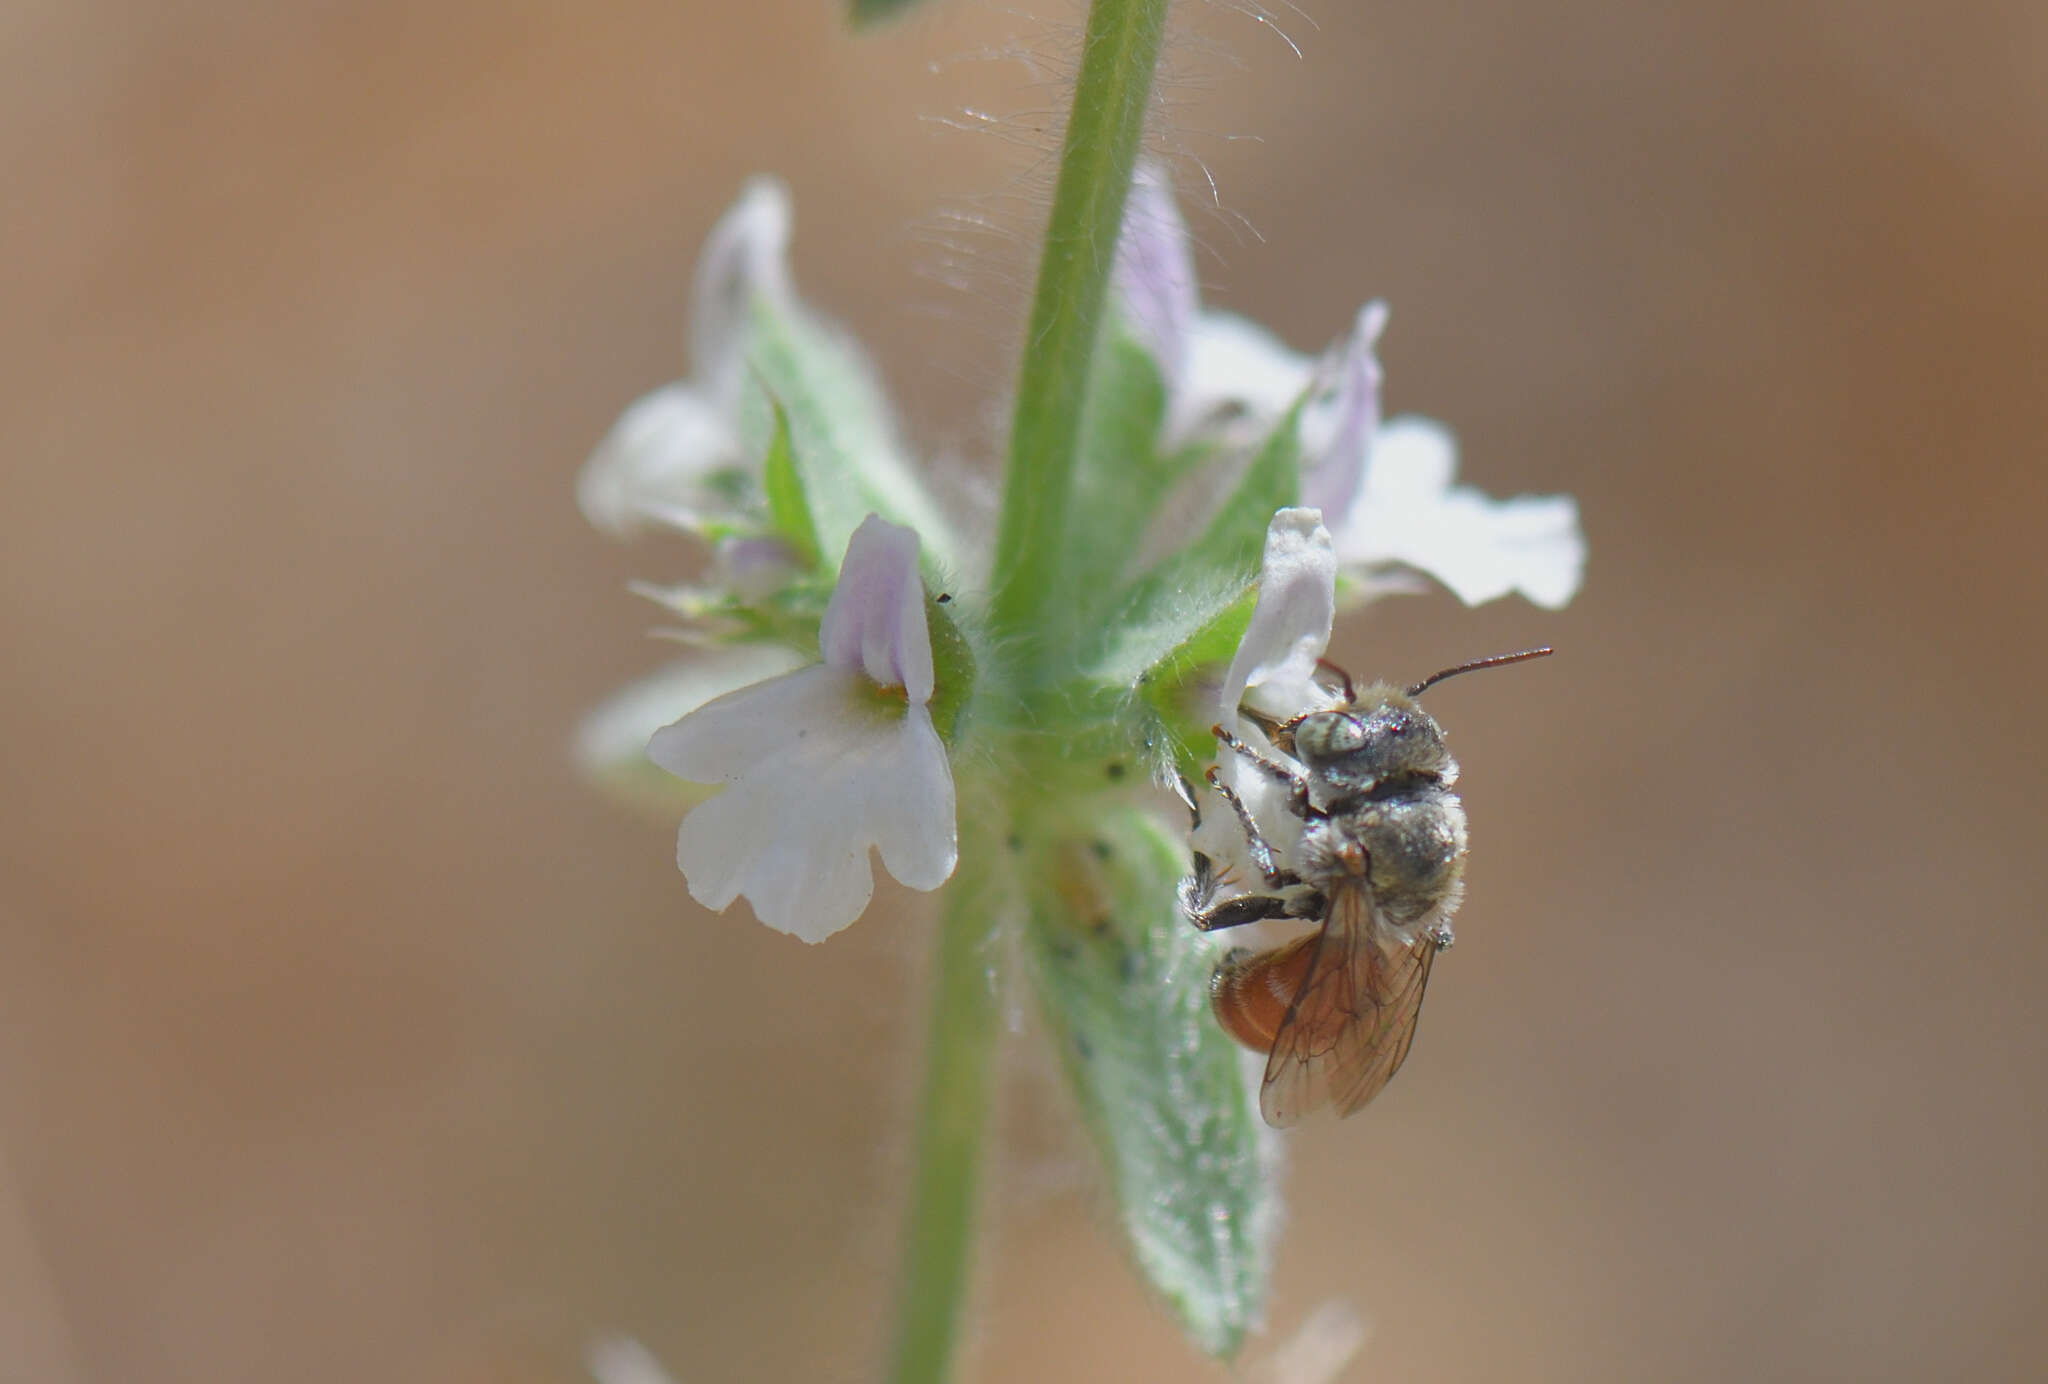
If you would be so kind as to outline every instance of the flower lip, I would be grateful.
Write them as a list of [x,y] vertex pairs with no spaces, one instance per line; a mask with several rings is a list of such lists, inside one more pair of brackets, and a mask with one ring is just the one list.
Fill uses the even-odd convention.
[[807,941],[820,942],[863,912],[873,892],[871,850],[893,877],[913,888],[931,890],[948,879],[958,859],[954,788],[945,750],[930,717],[934,678],[915,532],[870,515],[854,532],[819,633],[824,661],[727,693],[654,734],[647,753],[658,766],[691,781],[725,784],[723,790],[687,814],[677,834],[677,860],[697,901],[719,911],[745,895],[762,922]]

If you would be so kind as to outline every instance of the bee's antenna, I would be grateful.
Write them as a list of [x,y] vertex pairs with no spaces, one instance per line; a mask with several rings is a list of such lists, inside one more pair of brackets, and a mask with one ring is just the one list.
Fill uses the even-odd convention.
[[1429,688],[1453,676],[1477,670],[1497,667],[1550,655],[1555,651],[1549,645],[1537,648],[1479,659],[1440,671],[1407,689],[1407,696],[1416,697]]

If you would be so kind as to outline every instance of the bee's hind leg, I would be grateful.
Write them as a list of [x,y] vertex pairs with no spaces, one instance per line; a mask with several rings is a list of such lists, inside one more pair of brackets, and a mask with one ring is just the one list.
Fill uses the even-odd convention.
[[1270,919],[1299,916],[1290,900],[1270,895],[1242,895],[1202,908],[1192,907],[1184,889],[1182,902],[1184,911],[1190,923],[1198,930],[1207,932],[1237,927]]

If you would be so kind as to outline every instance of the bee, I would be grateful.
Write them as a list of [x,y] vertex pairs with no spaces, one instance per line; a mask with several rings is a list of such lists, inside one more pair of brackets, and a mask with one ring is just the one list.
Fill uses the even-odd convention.
[[1450,676],[1549,655],[1546,647],[1460,664],[1404,689],[1379,681],[1356,693],[1345,673],[1342,704],[1277,722],[1246,712],[1288,762],[1269,757],[1220,724],[1212,730],[1221,746],[1286,790],[1285,807],[1303,826],[1291,863],[1281,861],[1241,796],[1212,767],[1207,779],[1239,818],[1254,867],[1269,891],[1216,899],[1231,874],[1197,851],[1194,872],[1181,886],[1181,906],[1194,927],[1209,932],[1278,917],[1315,921],[1316,930],[1271,950],[1232,949],[1219,964],[1211,980],[1212,1011],[1230,1037],[1267,1057],[1259,1104],[1267,1123],[1282,1128],[1329,1104],[1344,1116],[1361,1109],[1394,1077],[1411,1048],[1433,959],[1453,944],[1451,919],[1461,901],[1467,846],[1466,815],[1454,788],[1459,772],[1441,729],[1416,698]]

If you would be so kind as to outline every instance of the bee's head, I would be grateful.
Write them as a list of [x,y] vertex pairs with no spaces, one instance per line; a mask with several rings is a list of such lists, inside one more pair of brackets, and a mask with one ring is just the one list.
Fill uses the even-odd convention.
[[1457,770],[1440,727],[1413,697],[1389,684],[1380,683],[1362,690],[1351,707],[1307,714],[1291,726],[1292,751],[1310,771],[1359,791],[1370,791],[1374,786],[1395,781],[1429,780],[1447,786],[1456,780]]

